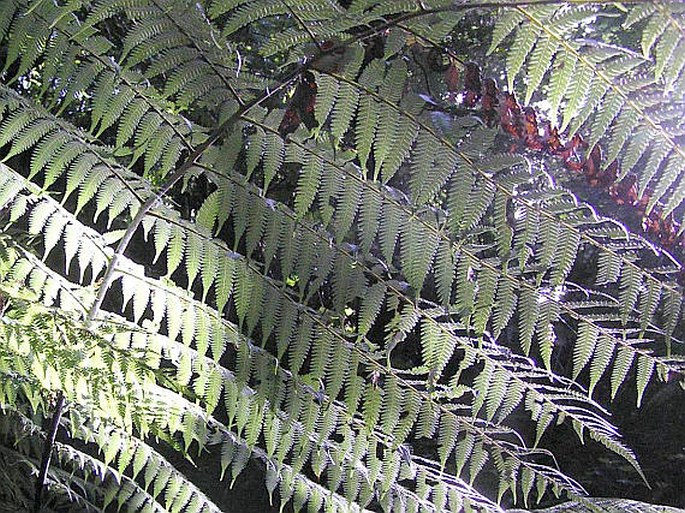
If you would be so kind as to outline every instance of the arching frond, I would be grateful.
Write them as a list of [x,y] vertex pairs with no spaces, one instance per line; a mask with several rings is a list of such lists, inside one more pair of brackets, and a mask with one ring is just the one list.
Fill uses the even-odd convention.
[[546,95],[551,103],[551,120],[559,117],[561,130],[568,128],[572,134],[584,127],[589,128],[589,148],[602,141],[606,148],[608,164],[618,157],[621,168],[619,179],[631,172],[638,173],[639,195],[648,197],[647,213],[660,204],[663,217],[679,211],[683,201],[682,165],[685,154],[680,139],[682,131],[679,113],[683,107],[682,87],[676,87],[676,83],[681,83],[685,64],[679,47],[685,45],[682,6],[673,3],[661,5],[633,5],[622,12],[624,28],[637,30],[641,39],[640,53],[583,37],[581,29],[594,23],[599,15],[617,15],[612,6],[595,6],[588,4],[513,9],[499,20],[490,51],[503,42],[510,33],[514,39],[507,60],[508,89],[514,90],[514,82],[524,63],[529,63],[526,72],[535,77],[527,85],[525,98],[527,103],[541,86],[543,77],[548,76]]
[[[556,182],[558,161],[519,149],[488,116],[457,96],[454,36],[479,10],[442,0],[415,2],[268,0],[106,0],[62,3],[12,0],[0,8],[0,53],[5,57],[0,86],[0,436],[0,461],[20,460],[1,492],[25,509],[33,499],[24,482],[39,469],[44,445],[52,454],[43,506],[48,509],[212,512],[224,509],[166,456],[210,459],[215,482],[240,480],[250,460],[258,461],[268,493],[298,511],[502,511],[501,507],[566,497],[590,505],[582,483],[561,471],[544,441],[557,423],[571,425],[582,443],[588,436],[628,462],[644,478],[636,456],[613,423],[608,403],[630,385],[639,408],[657,383],[685,375],[681,346],[684,305],[678,257],[603,215]],[[525,104],[546,98],[562,129],[583,134],[621,163],[621,176],[638,170],[637,187],[647,210],[678,214],[683,198],[678,56],[681,9],[671,5],[625,6],[582,3],[503,8],[493,29],[491,52],[506,44],[503,60],[510,92],[525,78]],[[605,13],[620,16],[626,30],[640,31],[640,53],[585,37]],[[56,419],[57,443],[43,427],[48,417]],[[481,98],[480,84],[462,95]]]

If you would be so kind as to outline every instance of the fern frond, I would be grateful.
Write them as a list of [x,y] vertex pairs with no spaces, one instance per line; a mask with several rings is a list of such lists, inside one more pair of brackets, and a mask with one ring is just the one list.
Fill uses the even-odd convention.
[[[555,244],[551,242],[555,239],[550,236],[542,237],[542,240],[546,242],[546,247],[550,248],[549,257],[550,259],[546,265],[552,265],[556,262],[559,266],[555,272],[560,273],[555,280],[559,280],[568,272],[573,261],[573,256],[575,253],[578,246],[579,238],[577,235],[573,235],[570,240],[572,241],[568,251],[559,253],[555,260],[554,256],[560,248]],[[551,344],[549,336],[550,338],[552,332],[545,328],[543,329],[541,324],[541,331],[543,343],[542,347],[547,351]],[[391,258],[391,251],[390,246],[386,246],[385,254],[386,258]],[[580,215],[578,218],[578,222],[584,223],[584,216]],[[579,316],[578,312],[573,312],[569,311],[574,317]],[[568,208],[575,208],[572,203],[568,203]],[[398,228],[394,228],[390,233],[395,234]],[[538,303],[536,301],[532,301],[527,304],[533,305]],[[533,332],[529,331],[531,338]],[[549,359],[549,354],[547,354],[546,359]],[[543,325],[549,327],[549,323]],[[567,246],[561,245],[562,249]],[[462,293],[460,297],[465,297]],[[546,297],[545,293],[542,297]],[[556,319],[555,315],[552,319]],[[524,337],[524,341],[528,338]]]
[[[678,166],[685,154],[678,140],[679,129],[672,123],[661,120],[659,112],[674,102],[681,106],[683,100],[673,91],[673,83],[682,76],[682,65],[663,82],[659,82],[669,62],[673,62],[676,47],[684,43],[678,20],[682,17],[682,8],[672,6],[633,6],[626,11],[624,26],[631,29],[642,20],[649,19],[641,29],[642,57],[618,47],[584,41],[577,35],[576,27],[592,19],[597,9],[584,4],[568,8],[517,8],[518,15],[509,15],[502,19],[491,49],[500,44],[509,33],[514,33],[514,46],[509,54],[508,71],[509,89],[513,89],[514,80],[533,45],[546,46],[551,40],[559,49],[546,64],[546,69],[536,68],[549,76],[549,97],[553,119],[563,102],[561,129],[569,127],[572,134],[585,126],[589,128],[591,148],[611,133],[609,145],[610,163],[617,155],[626,140],[632,136],[641,141],[641,145],[627,150],[625,159],[621,162],[623,175],[637,169],[640,180],[640,196],[644,195],[648,185],[657,189],[657,194],[650,197],[649,212],[660,201],[667,207],[667,215],[682,205],[682,189],[678,172],[666,170]],[[643,154],[647,155],[647,165],[639,169],[634,166]],[[527,99],[532,98],[533,88],[529,82],[526,94]],[[542,82],[538,72],[534,81],[537,90]],[[661,101],[654,98],[653,91],[658,91],[664,96]],[[653,73],[655,80],[644,80],[645,73]],[[595,109],[601,100],[603,109]],[[529,66],[535,66],[531,56]],[[534,32],[541,35],[530,38]]]
[[[0,333],[0,405],[38,419],[53,414],[50,398],[59,393],[66,399],[57,461],[47,478],[55,494],[84,508],[171,512],[220,510],[151,445],[153,436],[186,457],[207,455],[216,461],[216,479],[239,480],[251,459],[259,463],[269,495],[313,511],[502,511],[499,504],[585,495],[582,485],[559,470],[551,453],[539,447],[553,425],[567,422],[582,441],[588,435],[641,471],[600,401],[617,395],[623,385],[635,386],[638,406],[659,380],[685,371],[678,347],[683,309],[682,292],[674,282],[680,264],[553,183],[546,162],[503,153],[499,133],[450,105],[455,87],[442,72],[459,68],[452,47],[469,7],[444,0],[390,2],[356,0],[346,9],[336,1],[136,0],[55,3],[6,1],[7,20],[0,18],[0,43],[7,60],[0,97]],[[679,104],[668,110],[651,92],[680,84],[678,8],[663,5],[646,8],[571,4],[506,8],[494,29],[493,48],[511,40],[504,62],[511,89],[520,73],[527,73],[526,104],[545,95],[571,131],[590,129],[590,143],[604,144],[627,172],[640,168],[640,194],[651,188],[650,209],[680,212]],[[575,37],[608,12],[624,17],[628,30],[645,25],[641,54]],[[311,78],[306,105],[282,98],[305,71]],[[317,130],[294,129],[282,137],[284,115],[295,124],[315,116]],[[4,437],[0,418],[0,461],[19,453]],[[518,412],[531,420],[529,432],[510,427]],[[35,472],[40,452],[34,446],[22,471]],[[569,378],[558,374],[557,360],[569,353]],[[27,445],[41,439],[40,428],[28,424]]]

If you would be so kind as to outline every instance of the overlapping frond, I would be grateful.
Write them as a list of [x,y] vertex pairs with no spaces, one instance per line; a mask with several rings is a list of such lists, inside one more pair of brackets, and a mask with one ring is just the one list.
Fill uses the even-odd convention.
[[[43,434],[31,415],[51,415],[50,398],[63,393],[68,405],[60,426],[78,443],[57,443],[47,485],[52,495],[90,509],[110,507],[133,511],[221,511],[219,507],[168,462],[150,434],[186,455],[207,454],[219,461],[217,479],[237,480],[251,458],[261,461],[268,493],[302,511],[499,511],[502,503],[534,504],[550,494],[583,499],[583,486],[557,468],[552,454],[539,446],[552,425],[568,421],[582,441],[588,435],[641,470],[595,390],[604,381],[613,399],[626,382],[634,382],[639,406],[651,381],[685,373],[685,362],[670,347],[682,337],[683,293],[672,277],[681,269],[668,255],[556,185],[545,165],[504,151],[497,131],[472,117],[429,108],[448,92],[426,69],[427,57],[460,22],[452,2],[353,2],[347,10],[334,1],[266,1],[104,0],[88,3],[6,2],[7,18],[0,17],[0,39],[7,48],[0,103],[0,293],[4,302],[0,322],[0,404],[5,410],[0,448],[22,456],[28,474],[38,465]],[[662,107],[647,91],[664,80],[670,92],[681,78],[670,69],[680,10],[665,6],[628,12],[626,27],[647,19],[671,20],[664,33],[644,30],[643,57],[616,47],[570,39],[577,27],[591,22],[598,8],[585,5],[506,11],[495,28],[493,47],[514,34],[506,62],[511,88],[520,70],[529,76],[526,103],[548,82],[550,101],[571,131],[591,127],[591,143],[606,139],[609,155],[621,157],[625,172],[645,161],[642,189],[657,181],[652,197],[672,212],[680,206],[678,120],[654,114]],[[560,370],[558,340],[573,332],[567,376]],[[533,432],[518,432],[509,421],[522,412],[535,424]],[[583,281],[576,276],[590,257],[597,274]],[[259,30],[271,23],[283,29],[265,41]],[[656,47],[656,70],[645,80],[651,49]],[[373,39],[384,37],[382,51],[373,50]],[[272,84],[274,62],[284,65]]]
[[[108,320],[118,327],[111,340],[113,351],[129,352],[142,360],[135,369],[114,370],[129,362],[97,353],[103,360],[117,367],[101,369],[96,363],[96,372],[106,372],[121,376],[123,390],[148,391],[147,397],[136,396],[134,401],[126,401],[118,388],[111,392],[109,402],[123,403],[118,407],[110,403],[108,414],[115,413],[114,420],[125,424],[127,419],[140,429],[151,430],[168,429],[171,435],[181,436],[187,451],[194,441],[202,448],[211,441],[208,433],[215,432],[222,446],[222,465],[224,469],[230,464],[235,479],[251,454],[267,461],[267,468],[277,470],[278,477],[274,483],[290,478],[290,484],[283,485],[286,490],[299,479],[285,461],[291,451],[294,465],[300,468],[313,456],[312,451],[337,451],[333,442],[319,432],[320,422],[330,422],[327,434],[336,431],[345,434],[345,442],[354,445],[355,437],[362,436],[364,441],[387,446],[386,451],[401,442],[368,428],[358,431],[363,424],[360,419],[350,418],[344,404],[322,402],[318,392],[300,382],[289,372],[278,371],[278,360],[246,340],[214,313],[214,319],[210,318],[211,310],[174,286],[161,287],[140,276],[133,276],[131,268],[121,276],[124,297],[132,298],[134,314],[140,297],[159,303],[159,295],[175,294],[176,298],[168,304],[181,306],[177,311],[168,306],[161,318],[152,319],[153,323],[166,322],[168,332],[166,336],[147,334],[133,325],[128,335],[125,329],[126,321],[110,316]],[[56,369],[69,369],[64,361],[53,369],[30,366],[46,390],[67,386],[70,400],[88,403],[87,397],[99,397],[102,409],[102,391],[90,391],[91,384],[107,384],[108,380],[83,375],[81,368],[77,379],[68,373],[59,377],[54,374]],[[409,465],[403,472],[420,473],[426,481],[426,491],[439,484],[456,493],[454,500],[466,500],[486,504],[485,499],[467,485],[456,480],[449,486],[436,481],[438,470],[424,464],[400,461],[400,450],[395,447],[392,452],[397,471]],[[161,357],[176,364],[175,386],[184,387],[192,382],[193,396],[204,403],[206,411],[188,404],[180,406],[181,397],[176,392],[155,388],[149,377],[159,365]],[[62,297],[64,284],[36,281],[37,266],[30,267],[30,253],[12,265],[11,278],[27,284],[50,303]],[[294,436],[294,446],[280,446],[277,461],[274,456],[254,446],[261,432],[274,423],[287,429],[282,435]],[[394,484],[384,472],[371,481],[366,500],[370,500],[378,487],[383,490],[387,500],[399,500],[417,503],[421,501],[415,493]],[[354,479],[355,486],[339,484],[357,492],[347,500],[356,500],[360,489],[359,479],[366,478],[364,473],[358,474],[362,461],[352,460],[342,451],[337,465],[343,469],[352,464],[341,476],[345,483]],[[101,433],[108,463],[118,457],[121,473],[131,462],[131,449],[113,442],[111,432]],[[237,366],[235,375],[217,364],[225,349],[226,336],[236,352]],[[300,500],[323,501],[323,488],[310,483],[302,485],[304,495]],[[176,497],[167,489],[175,484],[146,480],[145,490],[152,486],[154,498],[165,490],[165,497]],[[215,409],[222,396],[228,418],[227,426],[207,416]],[[328,369],[330,376],[322,375],[331,387],[341,388],[349,377],[337,374],[337,369]],[[347,350],[332,358],[342,366],[351,353],[343,338],[341,346]],[[317,352],[329,350],[330,338],[317,339]],[[213,359],[204,357],[203,340],[212,342]],[[405,406],[414,410],[413,419],[418,415],[419,399]],[[244,389],[253,372],[257,389]],[[330,465],[325,459],[316,464],[319,474]],[[339,507],[346,505],[334,496],[326,501]],[[45,296],[45,290],[56,288],[60,291],[52,297]],[[145,384],[132,382],[140,374],[147,377]],[[299,398],[282,397],[286,390],[292,390]],[[371,457],[361,445],[358,458]],[[122,501],[130,499],[113,493],[110,499],[116,496]],[[281,401],[285,401],[281,414],[277,410]],[[63,309],[68,308],[68,302],[59,302]],[[182,343],[172,341],[181,334]],[[22,328],[21,332],[25,337],[31,334]],[[183,326],[173,324],[182,318]],[[118,451],[107,456],[114,446]],[[91,415],[98,414],[96,410],[86,412]],[[245,275],[236,281],[247,281]],[[136,412],[129,411],[137,403]],[[241,345],[232,336],[243,340]],[[265,437],[277,435],[264,432]],[[139,469],[132,472],[135,479]],[[457,436],[456,432],[443,436]],[[309,335],[318,335],[314,329]],[[19,341],[16,346],[25,347]],[[126,266],[121,261],[122,271]],[[53,341],[63,345],[64,341]]]
[[[544,95],[551,104],[550,118],[560,120],[560,128],[575,133],[583,127],[589,128],[588,144],[591,148],[601,141],[605,147],[608,164],[617,158],[620,165],[619,180],[631,172],[638,174],[639,194],[648,198],[647,213],[659,204],[663,217],[674,213],[680,220],[685,190],[683,167],[685,153],[682,142],[683,80],[685,36],[682,4],[674,3],[633,5],[616,12],[613,7],[587,4],[512,9],[505,12],[498,22],[493,38],[491,51],[511,35],[513,39],[507,61],[508,88],[513,91],[516,77],[523,71],[534,79],[527,81],[525,99],[527,104],[544,83],[546,89]],[[623,27],[640,35],[642,45],[634,51],[585,37],[583,30],[604,15],[620,15],[624,18]]]

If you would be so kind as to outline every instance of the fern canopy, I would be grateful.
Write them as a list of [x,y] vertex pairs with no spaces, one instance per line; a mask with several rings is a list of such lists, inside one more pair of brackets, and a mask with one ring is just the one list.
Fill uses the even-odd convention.
[[[12,507],[47,511],[220,512],[224,507],[214,490],[241,480],[249,463],[257,461],[271,500],[298,511],[493,512],[572,499],[569,508],[614,507],[588,497],[584,483],[563,471],[545,442],[549,433],[569,425],[580,441],[595,440],[646,480],[639,462],[611,418],[612,400],[625,395],[639,408],[656,388],[685,382],[683,280],[685,172],[682,119],[685,88],[685,8],[679,3],[562,2],[492,8],[474,2],[334,0],[5,0],[0,5],[0,460],[5,479],[0,494]],[[649,221],[650,233],[569,185],[573,158],[582,158],[586,173],[618,169],[606,185],[615,198],[628,177],[634,177],[630,203]],[[508,93],[500,93],[461,52],[460,39],[476,19],[488,37],[479,51],[485,67],[504,74]],[[533,147],[541,132],[528,130],[531,112],[545,117],[566,140],[555,155]],[[182,460],[212,467],[202,480]]]

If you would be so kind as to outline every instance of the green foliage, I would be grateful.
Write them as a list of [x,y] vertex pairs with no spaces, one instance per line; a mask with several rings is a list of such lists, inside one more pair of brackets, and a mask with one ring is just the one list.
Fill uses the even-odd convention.
[[[588,436],[642,470],[611,421],[605,402],[632,386],[639,406],[649,385],[685,373],[685,360],[679,355],[684,293],[675,280],[681,265],[668,254],[582,202],[551,179],[555,164],[502,153],[498,131],[468,119],[438,119],[422,99],[428,79],[421,58],[436,48],[444,50],[466,7],[445,1],[354,1],[347,10],[332,0],[251,1],[125,0],[58,2],[13,0],[0,6],[0,52],[4,59],[0,99],[0,374],[0,459],[20,458],[2,492],[22,508],[31,504],[33,491],[22,482],[40,466],[44,420],[54,414],[54,398],[63,394],[67,404],[47,478],[47,510],[210,512],[221,508],[163,456],[162,444],[190,458],[215,457],[220,467],[215,479],[237,480],[251,458],[262,463],[268,493],[308,511],[500,511],[501,504],[532,506],[555,495],[588,503],[582,484],[562,472],[542,443],[554,424],[569,423],[582,441]],[[620,7],[615,2],[504,9],[493,30],[492,50],[509,41],[505,61],[510,89],[525,75],[525,99],[546,98],[569,130],[587,132],[592,145],[601,140],[626,171],[639,166],[641,192],[651,183],[666,212],[678,212],[685,195],[682,146],[682,33],[672,29],[684,15],[680,5]],[[317,81],[316,128],[280,136],[290,90],[305,70]],[[620,17],[626,29],[638,27],[642,54],[586,38],[604,11]],[[369,38],[390,29],[383,55],[368,52]],[[583,280],[575,272],[596,258],[597,275]],[[515,428],[521,416],[532,421],[532,433]],[[326,53],[317,47],[333,37],[337,47]],[[271,36],[255,54],[261,30]]]
[[[685,43],[682,32],[683,6],[676,3],[660,5],[646,4],[619,10],[615,5],[597,5],[582,3],[572,6],[565,5],[533,7],[523,6],[513,9],[498,20],[490,50],[494,50],[509,36],[514,38],[507,56],[506,66],[509,89],[527,61],[526,73],[531,79],[527,81],[525,104],[529,103],[534,94],[546,82],[552,120],[559,117],[562,131],[568,127],[572,134],[584,127],[589,128],[589,148],[602,140],[606,143],[607,163],[618,158],[622,165],[622,177],[633,170],[639,175],[639,192],[641,197],[650,186],[654,191],[649,197],[648,212],[661,202],[664,206],[664,215],[675,212],[682,217],[682,206],[685,199],[685,182],[683,172],[685,153],[678,136],[682,128],[682,91],[685,86]],[[594,38],[586,38],[583,31],[594,24],[598,16],[621,16],[623,29],[639,28],[640,53]]]

